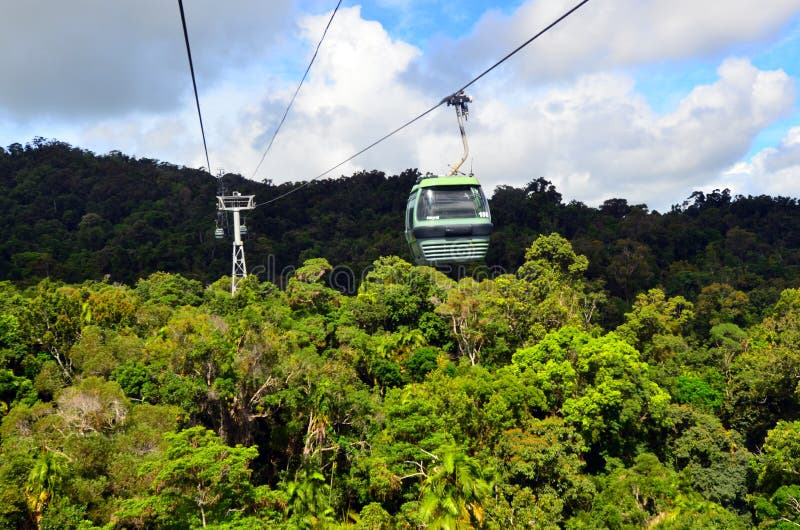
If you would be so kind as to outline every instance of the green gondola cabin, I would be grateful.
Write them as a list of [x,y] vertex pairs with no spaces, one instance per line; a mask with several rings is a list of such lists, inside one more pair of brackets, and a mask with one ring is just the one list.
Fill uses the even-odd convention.
[[422,265],[434,265],[480,261],[484,258],[488,250],[490,235],[493,227],[487,200],[477,179],[472,176],[424,176],[419,178],[409,195],[406,212],[405,235],[416,263]]

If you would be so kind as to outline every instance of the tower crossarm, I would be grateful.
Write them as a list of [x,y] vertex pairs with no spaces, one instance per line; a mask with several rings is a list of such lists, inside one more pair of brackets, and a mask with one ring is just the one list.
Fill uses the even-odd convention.
[[217,196],[218,210],[234,211],[251,210],[255,208],[255,195],[242,195],[235,193],[232,195]]

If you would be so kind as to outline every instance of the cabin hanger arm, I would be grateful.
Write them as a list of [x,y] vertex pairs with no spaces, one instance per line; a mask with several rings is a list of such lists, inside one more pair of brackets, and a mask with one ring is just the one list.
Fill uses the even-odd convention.
[[468,116],[469,111],[468,107],[468,103],[472,102],[472,97],[467,95],[461,91],[446,98],[446,102],[449,107],[454,105],[461,135],[464,151],[462,158],[452,169],[448,176],[453,176],[457,174],[459,169],[466,160],[469,154],[469,149],[464,124]]

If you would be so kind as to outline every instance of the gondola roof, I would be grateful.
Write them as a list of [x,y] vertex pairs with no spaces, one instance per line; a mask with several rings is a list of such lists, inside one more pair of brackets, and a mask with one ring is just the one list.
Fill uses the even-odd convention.
[[429,176],[424,176],[419,179],[414,187],[423,188],[437,186],[480,186],[479,182],[474,176],[468,175],[446,176],[438,176],[433,175]]

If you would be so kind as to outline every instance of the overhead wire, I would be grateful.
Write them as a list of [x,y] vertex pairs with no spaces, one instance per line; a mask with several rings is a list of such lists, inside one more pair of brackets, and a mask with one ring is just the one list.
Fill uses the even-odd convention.
[[444,102],[452,96],[467,89],[501,64],[517,53],[572,14],[590,0],[583,0],[556,19],[543,29],[516,48],[480,74],[462,87],[444,98],[440,104]]
[[322,44],[336,14],[343,0],[339,0],[330,17],[303,76],[290,100],[284,113],[271,138],[252,175],[251,179],[254,179],[258,171],[265,159],[272,146],[275,139],[283,124],[286,119],[289,112],[316,58]]
[[257,207],[272,203],[289,195],[307,186],[311,183],[326,175],[350,161],[392,136],[403,129],[427,115],[444,103],[444,99],[443,101],[432,107],[416,117],[395,129],[379,139],[342,161],[311,179],[278,196],[263,202],[256,204]]
[[179,7],[186,48],[190,69],[196,104],[199,120],[208,173],[211,174],[211,170],[206,139],[198,93],[189,40],[187,27],[182,0],[178,0]]
[[328,174],[394,135],[429,114],[448,101],[451,97],[468,88],[537,39],[571,15],[590,0],[582,0],[530,38],[521,44],[474,78],[459,89],[444,97],[439,102],[417,116],[403,124],[344,160],[309,180],[273,198],[255,205],[255,207],[263,206],[279,200],[296,192],[322,177]]

